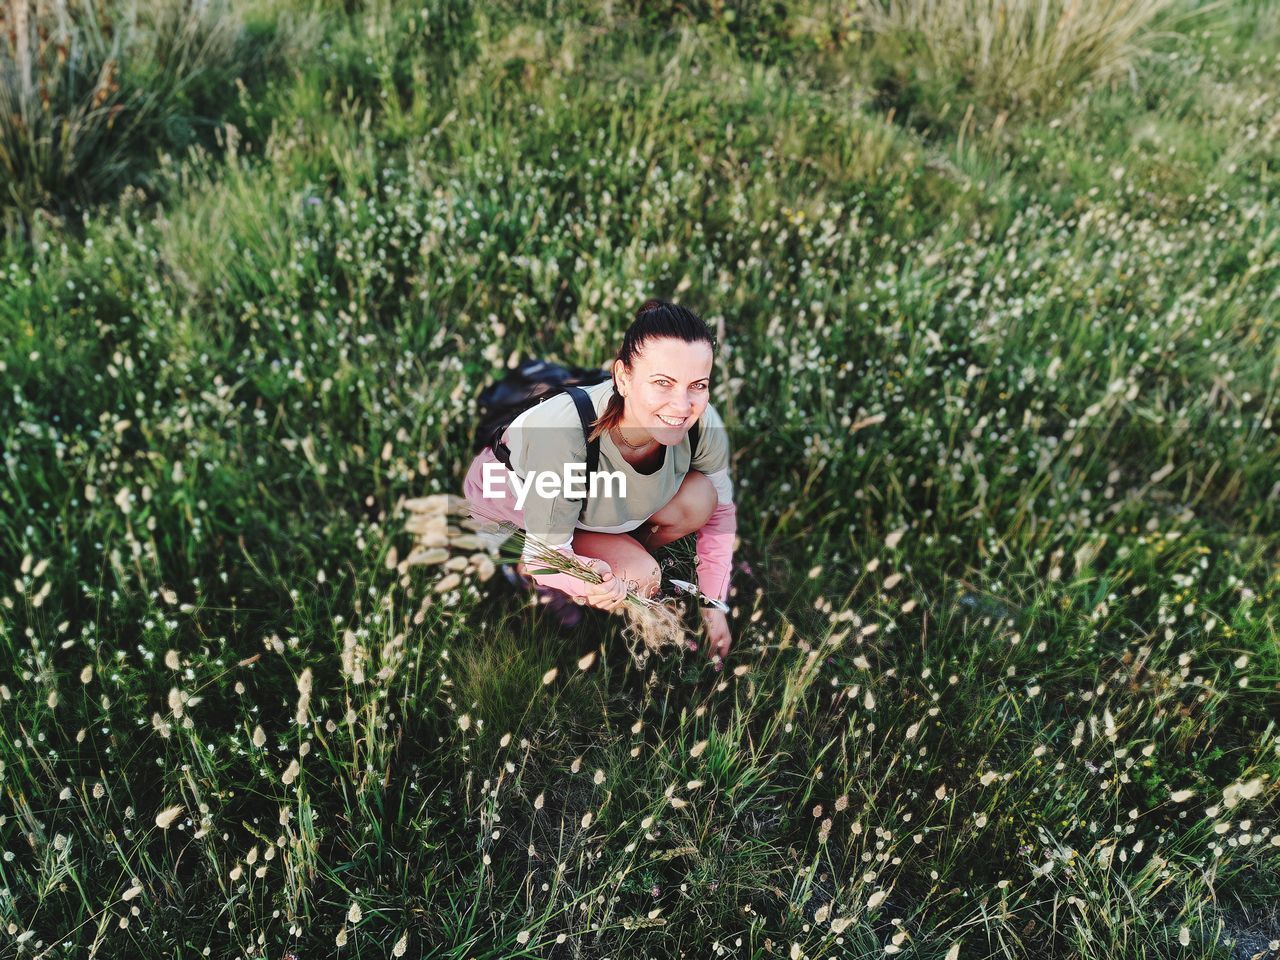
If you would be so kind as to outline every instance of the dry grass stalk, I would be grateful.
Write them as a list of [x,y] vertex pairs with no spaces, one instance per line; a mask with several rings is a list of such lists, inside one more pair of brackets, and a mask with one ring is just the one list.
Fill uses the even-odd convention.
[[1083,3],[1078,0],[862,0],[858,11],[865,28],[874,34],[908,39],[939,72],[967,80],[978,93],[1015,104],[1042,104],[1132,71],[1132,62],[1145,53],[1144,36],[1158,16],[1174,5],[1175,0],[1115,0],[1105,3]]

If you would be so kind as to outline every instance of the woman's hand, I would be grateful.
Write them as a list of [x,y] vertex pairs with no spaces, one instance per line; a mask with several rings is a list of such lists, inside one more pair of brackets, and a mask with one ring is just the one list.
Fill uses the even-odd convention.
[[602,582],[598,584],[586,583],[585,588],[587,605],[613,613],[620,613],[628,591],[627,583],[613,575],[610,565],[604,559],[580,557],[581,561],[602,577]]
[[732,640],[726,614],[719,610],[708,607],[701,607],[700,611],[707,640],[706,652],[707,656],[720,658],[716,665],[717,670],[723,669],[723,663],[728,654]]

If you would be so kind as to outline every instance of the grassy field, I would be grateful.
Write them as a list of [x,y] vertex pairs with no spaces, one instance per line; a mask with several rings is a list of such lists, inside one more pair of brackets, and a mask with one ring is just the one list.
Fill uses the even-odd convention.
[[[1280,954],[1280,6],[1266,2],[938,3],[522,2],[265,0],[104,2],[15,0],[0,15],[0,610],[0,957],[806,958],[1239,958]],[[678,298],[722,331],[711,396],[732,433],[739,525],[731,658],[721,674],[691,653],[633,664],[616,619],[596,612],[569,638],[473,562],[443,591],[440,566],[407,565],[406,499],[461,490],[479,389],[524,354],[604,366],[645,297]]]

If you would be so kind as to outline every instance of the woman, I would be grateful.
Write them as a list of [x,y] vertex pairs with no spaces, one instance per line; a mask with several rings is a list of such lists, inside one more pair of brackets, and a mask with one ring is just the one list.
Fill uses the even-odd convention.
[[[620,611],[628,588],[651,598],[660,586],[660,569],[650,551],[696,532],[698,588],[707,596],[723,602],[727,596],[736,526],[727,432],[709,397],[715,340],[706,324],[686,307],[651,299],[640,307],[612,367],[612,380],[585,388],[598,414],[589,437],[600,440],[599,472],[617,472],[625,479],[626,495],[590,495],[580,517],[581,501],[540,490],[535,472],[564,476],[566,464],[586,463],[586,441],[575,405],[568,394],[559,394],[519,414],[503,436],[518,481],[513,485],[488,446],[473,461],[463,486],[466,496],[485,516],[507,518],[543,543],[591,565],[604,581],[595,585],[566,573],[529,575],[527,563],[537,570],[532,543],[526,546],[518,571],[549,591],[609,612]],[[732,642],[725,613],[705,606],[700,610],[708,640],[706,654],[724,659]],[[689,430],[696,421],[700,425],[697,455],[692,455]]]

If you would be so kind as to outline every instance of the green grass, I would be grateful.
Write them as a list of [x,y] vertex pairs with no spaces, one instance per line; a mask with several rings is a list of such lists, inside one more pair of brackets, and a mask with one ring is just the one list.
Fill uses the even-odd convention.
[[[917,956],[1228,957],[1222,936],[1280,937],[1277,801],[1280,772],[1280,556],[1277,552],[1280,215],[1275,162],[1276,4],[1239,2],[1171,21],[1128,81],[1000,116],[990,100],[957,98],[958,79],[918,74],[909,90],[884,71],[882,38],[824,5],[494,4],[271,3],[240,8],[271,50],[216,108],[216,134],[121,144],[140,179],[31,214],[0,241],[0,448],[0,725],[3,956],[383,956],[482,957],[740,957]],[[477,393],[512,356],[604,364],[646,296],[675,297],[723,329],[712,394],[731,431],[740,541],[731,659],[723,674],[682,653],[635,667],[616,621],[593,613],[570,639],[492,579],[437,593],[438,567],[408,567],[403,499],[460,488]],[[155,814],[183,805],[165,830]]]

